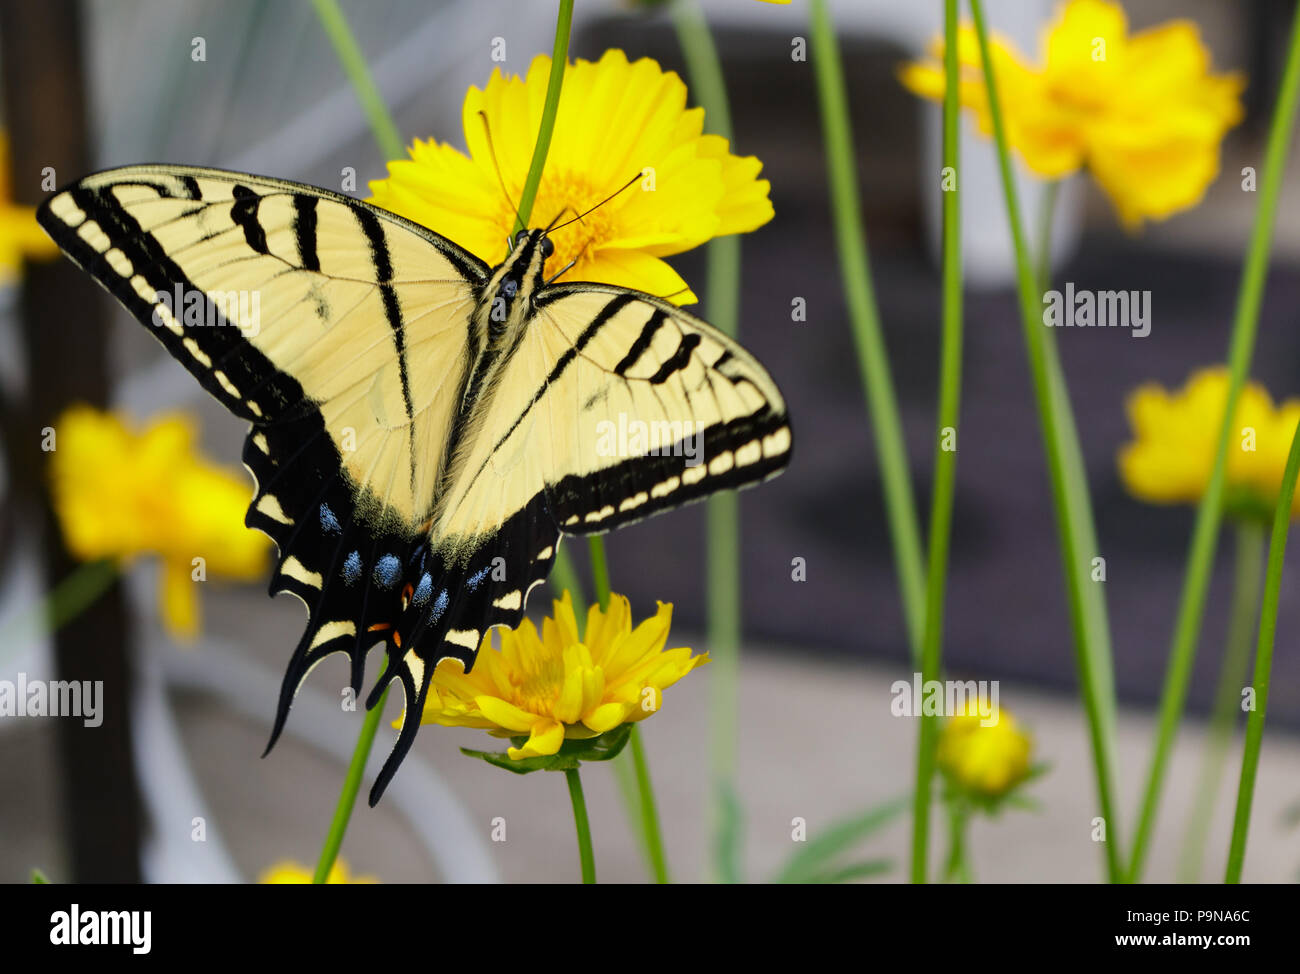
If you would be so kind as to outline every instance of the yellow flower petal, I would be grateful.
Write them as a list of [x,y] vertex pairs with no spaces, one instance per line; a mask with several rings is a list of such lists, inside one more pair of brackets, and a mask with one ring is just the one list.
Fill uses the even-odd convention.
[[[1107,0],[1069,0],[1044,35],[1042,68],[1029,67],[1008,43],[995,36],[990,43],[1009,144],[1037,175],[1056,180],[1086,166],[1113,203],[1122,224],[1133,230],[1149,219],[1162,219],[1197,204],[1219,172],[1219,145],[1226,131],[1242,118],[1240,94],[1245,82],[1239,74],[1212,75],[1209,54],[1194,23],[1175,21],[1130,36],[1123,8]],[[981,133],[991,135],[991,119],[974,30],[964,25],[959,34],[960,102],[975,115]],[[933,45],[929,60],[904,66],[898,75],[905,86],[922,97],[941,100],[945,86],[941,39]]]
[[597,734],[611,730],[628,720],[632,709],[628,704],[610,702],[602,704],[594,709],[583,717],[583,724]]
[[[768,181],[757,178],[762,166],[755,158],[733,156],[725,140],[703,134],[703,111],[687,108],[688,92],[680,77],[647,58],[630,62],[622,51],[609,50],[596,62],[578,60],[567,69],[546,166],[533,207],[531,224],[571,221],[550,235],[556,249],[547,266],[558,271],[573,263],[560,280],[601,282],[641,290],[681,304],[696,300],[692,291],[661,258],[699,246],[715,235],[751,231],[772,218]],[[550,68],[549,57],[537,56],[523,79],[494,70],[484,89],[470,88],[461,111],[467,154],[442,143],[415,141],[407,159],[390,161],[388,177],[370,183],[373,202],[443,234],[492,265],[501,261],[515,220],[512,204],[522,191],[540,122]]]
[[474,703],[483,716],[505,730],[516,732],[531,731],[542,719],[537,715],[529,713],[506,701],[495,697],[481,696],[474,699]]
[[687,647],[664,651],[671,620],[672,605],[661,602],[655,615],[633,627],[630,606],[626,597],[612,593],[607,611],[593,605],[587,613],[584,639],[579,632],[571,598],[567,592],[553,603],[554,616],[544,619],[540,639],[533,623],[525,619],[518,629],[502,633],[500,650],[485,636],[473,674],[466,674],[458,661],[437,666],[421,719],[426,723],[484,728],[496,736],[530,735],[526,745],[506,752],[514,759],[556,753],[565,739],[591,738],[627,722],[642,720],[661,709],[664,689],[709,660],[707,654],[693,656]]
[[193,581],[189,564],[168,563],[163,566],[161,572],[162,585],[160,599],[164,624],[174,638],[187,642],[192,641],[198,632],[200,620],[200,613],[196,587],[197,583]]
[[522,748],[511,747],[507,749],[508,755],[513,759],[552,755],[558,752],[565,738],[564,724],[557,720],[539,720],[534,724],[528,740]]
[[1008,711],[1000,710],[997,723],[987,726],[978,714],[959,715],[949,719],[940,735],[936,759],[940,769],[959,787],[986,797],[997,797],[1007,793],[1029,773],[1032,741]]
[[8,137],[0,131],[0,284],[13,283],[20,274],[25,260],[48,260],[58,256],[59,248],[35,221],[35,207],[12,204],[11,173]]
[[[1130,395],[1127,406],[1134,439],[1122,447],[1117,457],[1121,478],[1127,490],[1141,500],[1157,504],[1197,503],[1208,486],[1228,387],[1228,370],[1218,367],[1194,372],[1182,389],[1171,393],[1156,384],[1145,384]],[[1292,437],[1300,417],[1300,401],[1290,400],[1275,408],[1267,391],[1257,383],[1248,382],[1240,395],[1227,457],[1228,505],[1239,513],[1267,513],[1275,506]]]
[[165,565],[159,604],[168,630],[183,638],[191,638],[198,626],[197,583],[191,575],[200,566],[202,579],[259,580],[266,571],[270,539],[243,524],[252,489],[246,476],[211,464],[198,453],[196,423],[183,415],[161,416],[138,432],[120,417],[85,406],[73,406],[55,420],[50,466],[51,496],[69,550],[78,558],[127,560],[143,555],[157,555]]

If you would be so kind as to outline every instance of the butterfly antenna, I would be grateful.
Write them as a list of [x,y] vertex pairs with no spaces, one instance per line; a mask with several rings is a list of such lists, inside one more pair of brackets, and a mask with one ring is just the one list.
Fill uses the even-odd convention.
[[576,208],[566,204],[547,225],[544,232],[548,233],[555,229],[557,221],[567,212],[572,211],[576,214],[575,218],[577,222],[582,222],[582,214],[577,214]]
[[618,190],[574,218],[550,229],[558,230],[575,222],[581,221],[584,217],[613,199],[625,191],[643,177],[643,173],[638,173]]
[[525,229],[523,222],[516,205],[510,195],[504,180],[495,151],[487,116],[481,109],[478,114],[483,123],[489,151],[500,186],[507,201],[516,217],[516,229]]

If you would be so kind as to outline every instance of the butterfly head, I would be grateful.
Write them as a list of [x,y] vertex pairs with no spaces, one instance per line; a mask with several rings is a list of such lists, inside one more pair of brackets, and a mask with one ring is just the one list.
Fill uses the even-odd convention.
[[518,231],[514,236],[511,245],[512,253],[516,250],[531,242],[541,249],[542,260],[546,259],[554,254],[554,245],[548,235],[548,231],[544,229],[525,230]]
[[547,258],[554,254],[554,245],[544,229],[520,230],[510,241],[510,252],[502,263],[495,268],[484,293],[482,307],[489,339],[495,341],[519,334],[531,313],[532,299],[539,289],[545,285],[543,270]]
[[546,261],[554,252],[554,246],[545,229],[525,229],[517,232],[510,241],[510,253],[497,271],[497,287],[500,294],[510,301],[522,290],[527,290],[530,294],[541,281],[541,274]]

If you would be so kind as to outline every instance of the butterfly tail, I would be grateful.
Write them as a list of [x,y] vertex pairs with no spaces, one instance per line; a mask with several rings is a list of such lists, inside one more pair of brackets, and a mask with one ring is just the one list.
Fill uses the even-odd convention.
[[446,658],[458,659],[467,674],[472,670],[486,631],[497,626],[514,628],[522,619],[529,591],[548,577],[562,536],[550,517],[542,495],[504,525],[492,543],[463,559],[445,559],[425,549],[412,558],[406,577],[411,596],[396,631],[386,644],[387,665],[366,701],[367,709],[377,706],[387,687],[399,680],[405,696],[405,708],[397,741],[377,776],[369,796],[372,807],[378,801],[416,738],[437,664]]

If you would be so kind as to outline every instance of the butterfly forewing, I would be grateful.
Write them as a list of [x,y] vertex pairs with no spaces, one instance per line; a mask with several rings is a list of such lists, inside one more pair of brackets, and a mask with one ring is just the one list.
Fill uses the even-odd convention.
[[550,382],[546,398],[555,448],[546,477],[552,512],[565,533],[598,533],[701,498],[722,488],[749,486],[774,475],[787,465],[792,441],[784,401],[768,374],[743,347],[700,319],[664,301],[600,285],[573,284],[550,289],[538,303],[537,333],[549,356],[564,364]]

